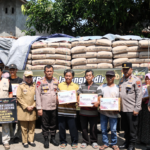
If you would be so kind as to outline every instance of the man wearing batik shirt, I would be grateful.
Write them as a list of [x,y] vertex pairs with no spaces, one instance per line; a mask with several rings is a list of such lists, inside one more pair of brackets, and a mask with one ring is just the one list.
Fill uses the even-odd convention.
[[93,81],[94,77],[94,73],[93,70],[89,69],[85,71],[85,74],[86,82],[80,85],[78,92],[78,94],[84,93],[87,94],[98,94],[98,101],[94,103],[92,108],[90,107],[81,107],[80,112],[80,120],[81,124],[82,132],[83,141],[81,145],[81,148],[86,148],[89,143],[88,132],[88,121],[90,124],[90,140],[94,149],[98,148],[97,139],[97,126],[98,114],[97,107],[99,107],[100,103],[100,98],[102,94],[102,92],[99,88],[98,90],[99,85],[95,84]]

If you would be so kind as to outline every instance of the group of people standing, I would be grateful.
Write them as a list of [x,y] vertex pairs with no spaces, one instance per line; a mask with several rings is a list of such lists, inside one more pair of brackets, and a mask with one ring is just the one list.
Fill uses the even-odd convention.
[[[79,95],[83,93],[88,94],[98,94],[98,101],[93,103],[93,107],[80,107],[80,120],[82,132],[82,136],[83,140],[81,144],[81,148],[86,148],[90,144],[95,149],[99,148],[101,150],[108,148],[109,146],[116,150],[127,148],[129,150],[134,150],[137,138],[138,126],[138,115],[141,109],[142,97],[142,84],[140,79],[132,74],[133,69],[131,63],[123,63],[122,66],[122,70],[124,75],[117,86],[114,82],[115,78],[115,71],[106,71],[106,79],[107,83],[105,83],[100,86],[93,82],[94,76],[93,70],[89,69],[85,71],[85,76],[86,82],[79,86],[72,81],[75,75],[74,71],[70,69],[64,71],[65,82],[59,83],[57,79],[53,76],[54,70],[53,66],[49,65],[45,66],[44,71],[45,76],[41,79],[35,84],[33,82],[33,71],[25,71],[24,73],[23,82],[16,75],[17,69],[16,65],[12,64],[9,68],[11,77],[10,76],[9,80],[2,78],[2,68],[0,68],[0,98],[12,97],[11,81],[15,80],[14,82],[20,83],[18,87],[16,96],[17,100],[17,107],[18,125],[13,125],[14,131],[17,126],[18,135],[19,131],[19,127],[21,127],[22,139],[23,146],[28,149],[28,145],[35,147],[34,138],[35,123],[37,116],[41,116],[42,119],[41,124],[42,132],[44,139],[44,148],[49,148],[49,142],[56,146],[60,146],[61,149],[63,149],[67,146],[66,135],[66,126],[68,126],[71,138],[71,142],[72,149],[78,149],[78,131],[76,125],[76,108],[79,104]],[[125,142],[122,146],[117,146],[117,122],[120,115],[120,111],[103,111],[99,109],[100,103],[100,98],[119,98],[119,96],[122,100],[122,108],[121,117],[125,124],[124,128],[125,134]],[[59,104],[57,93],[65,91],[70,91],[73,90],[77,91],[77,103]],[[2,124],[2,141],[4,145],[5,149],[10,149],[9,142],[11,137],[10,132],[10,124]],[[103,145],[99,146],[98,144],[97,129],[97,123],[98,113],[100,113],[100,120],[102,133],[102,137]],[[58,123],[60,144],[55,140],[57,121],[58,116]],[[111,143],[109,143],[107,132],[107,126],[109,120],[111,135]],[[7,83],[7,95],[4,91],[4,83]],[[88,122],[90,125],[90,140],[88,134]],[[19,136],[14,136],[13,139],[15,143],[18,140]],[[50,132],[50,141],[49,138],[49,130]],[[150,107],[148,107],[150,111]]]

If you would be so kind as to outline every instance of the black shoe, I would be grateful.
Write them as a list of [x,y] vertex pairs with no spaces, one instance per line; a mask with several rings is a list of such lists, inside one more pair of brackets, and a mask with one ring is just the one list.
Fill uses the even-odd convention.
[[135,143],[131,143],[128,148],[128,150],[135,150]]
[[126,141],[124,144],[119,146],[119,149],[127,149],[129,147],[129,143],[128,145]]
[[55,146],[59,146],[59,143],[54,139],[56,138],[51,138],[50,143],[51,143]]
[[44,137],[45,141],[44,142],[44,148],[48,149],[49,147],[49,141],[48,137]]
[[129,150],[135,150],[135,146],[131,145],[133,146],[129,146],[128,149]]
[[19,137],[15,137],[13,140],[13,143],[19,143],[20,140]]
[[28,148],[29,147],[28,144],[23,144],[24,148]]
[[28,144],[32,146],[32,147],[36,147],[36,145],[33,141],[33,143],[28,142]]

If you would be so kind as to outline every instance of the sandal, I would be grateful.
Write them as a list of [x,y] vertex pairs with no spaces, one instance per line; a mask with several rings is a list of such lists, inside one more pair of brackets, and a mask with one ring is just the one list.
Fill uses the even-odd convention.
[[80,147],[80,148],[85,149],[87,147],[87,143],[82,143]]
[[78,148],[78,144],[72,144],[72,149],[77,149]]
[[99,148],[98,147],[98,144],[96,143],[92,143],[92,147],[95,149]]
[[108,146],[106,145],[102,145],[104,146],[100,146],[99,149],[99,150],[103,150],[108,148]]
[[113,150],[119,150],[119,147],[116,145],[114,145],[112,146]]
[[60,147],[62,149],[66,149],[64,148],[68,145],[66,144],[61,144]]

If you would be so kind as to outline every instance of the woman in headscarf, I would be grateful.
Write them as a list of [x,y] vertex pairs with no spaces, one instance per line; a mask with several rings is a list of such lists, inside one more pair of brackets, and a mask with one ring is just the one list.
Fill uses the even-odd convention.
[[147,145],[147,147],[149,147],[150,141],[150,112],[148,110],[148,105],[150,94],[150,73],[149,73],[145,75],[145,83],[143,85],[143,93],[142,106],[142,110],[140,111],[139,118],[139,127],[138,138],[139,142],[140,142]]

